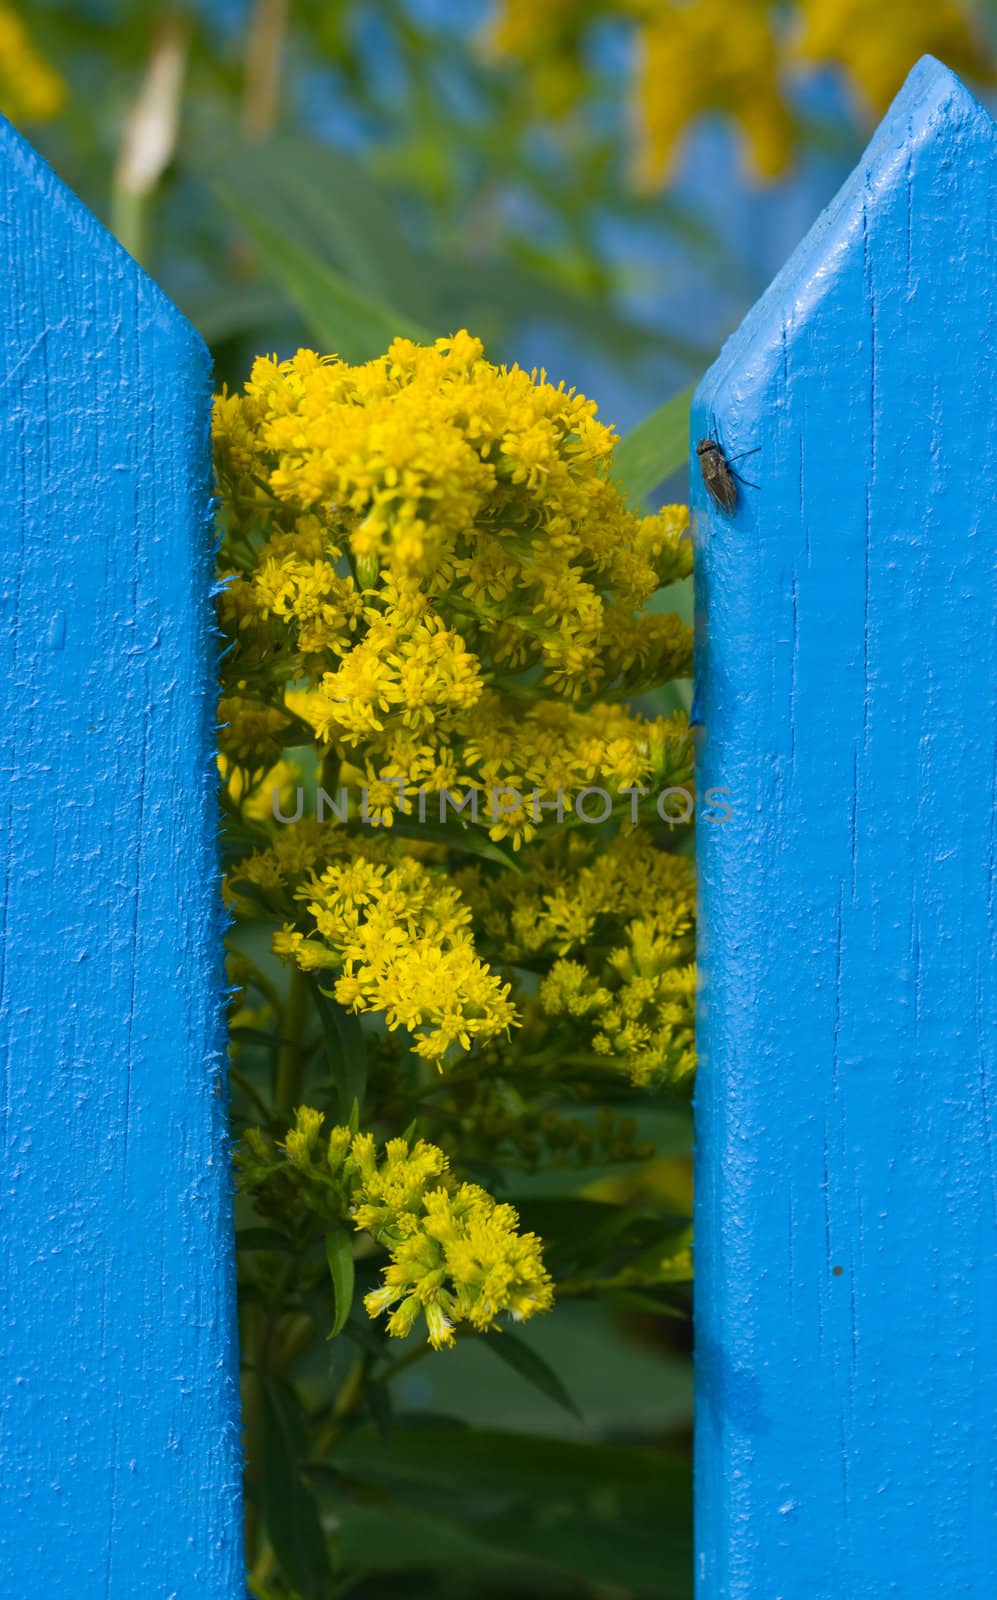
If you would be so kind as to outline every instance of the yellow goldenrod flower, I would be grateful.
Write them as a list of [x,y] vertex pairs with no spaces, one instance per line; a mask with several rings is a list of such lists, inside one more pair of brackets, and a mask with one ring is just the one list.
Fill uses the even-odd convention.
[[519,1322],[553,1305],[553,1284],[543,1265],[540,1242],[535,1235],[519,1233],[517,1212],[510,1206],[499,1204],[478,1185],[455,1182],[445,1155],[436,1147],[420,1141],[410,1148],[404,1139],[389,1141],[383,1162],[377,1165],[370,1136],[359,1135],[353,1144],[360,1182],[354,1222],[387,1246],[391,1259],[381,1288],[366,1296],[365,1307],[372,1318],[390,1310],[389,1333],[404,1337],[422,1313],[430,1342],[436,1349],[451,1345],[462,1322],[479,1332],[490,1330],[505,1311]]
[[305,968],[329,965],[340,972],[332,991],[348,1010],[381,1012],[390,1032],[401,1025],[413,1036],[415,1053],[439,1065],[453,1045],[468,1051],[474,1039],[487,1039],[506,1031],[517,1021],[508,983],[503,984],[477,956],[468,927],[471,915],[455,889],[412,858],[402,858],[393,866],[359,858],[335,863],[296,891],[314,925],[313,937],[292,936],[292,943],[277,946]]
[[[614,794],[661,779],[682,783],[691,775],[691,747],[684,721],[650,722],[619,702],[691,670],[692,632],[676,615],[649,614],[646,604],[659,588],[690,574],[692,557],[687,510],[671,506],[651,517],[633,514],[608,475],[615,436],[597,420],[593,403],[538,374],[489,364],[478,341],[462,332],[427,347],[396,339],[385,357],[356,367],[304,350],[288,361],[259,358],[243,396],[222,395],[214,411],[219,470],[238,538],[225,547],[234,558],[220,601],[221,624],[233,644],[226,665],[248,705],[258,696],[310,728],[323,751],[363,774],[365,823],[389,827],[410,789],[454,796],[465,820],[518,848],[581,787],[606,784]],[[241,748],[252,743],[245,715],[227,738]]]
[[695,886],[693,865],[684,858],[652,849],[637,834],[624,834],[600,850],[577,836],[535,850],[531,871],[482,883],[478,869],[466,869],[458,878],[464,900],[483,921],[486,932],[508,963],[534,963],[538,957],[554,958],[540,984],[537,999],[545,1032],[567,1024],[574,1038],[640,1086],[663,1082],[682,1083],[694,1070],[695,969],[693,965]]
[[388,1252],[381,1286],[365,1296],[364,1307],[371,1318],[389,1314],[388,1332],[404,1338],[422,1317],[429,1342],[437,1349],[452,1345],[461,1324],[481,1333],[495,1327],[503,1313],[520,1322],[553,1305],[553,1283],[543,1264],[540,1241],[534,1234],[520,1233],[515,1209],[497,1202],[480,1186],[458,1181],[443,1150],[423,1140],[390,1139],[380,1157],[372,1135],[338,1125],[324,1138],[322,1113],[302,1105],[281,1146],[275,1146],[258,1130],[248,1130],[240,1152],[240,1165],[264,1212],[302,1204],[328,1222],[350,1221]]
[[283,1147],[290,1161],[297,1166],[305,1166],[310,1165],[318,1150],[318,1142],[324,1118],[322,1113],[306,1106],[297,1110],[295,1127],[289,1130],[286,1136]]
[[287,718],[280,708],[239,695],[222,696],[218,705],[219,749],[232,764],[252,773],[273,765],[280,755],[280,745],[276,736],[287,727]]

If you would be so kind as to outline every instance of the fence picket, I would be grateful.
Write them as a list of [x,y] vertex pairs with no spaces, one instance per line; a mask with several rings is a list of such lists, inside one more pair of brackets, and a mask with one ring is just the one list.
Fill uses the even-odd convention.
[[221,1019],[215,828],[211,767],[214,733],[207,352],[187,322],[6,123],[0,129],[0,218],[3,408],[0,423],[0,686],[2,937],[0,948],[0,1139],[2,1170],[3,1431],[0,1446],[0,1585],[5,1593],[221,1600],[244,1594],[239,1493],[240,1464]]
[[997,1359],[997,1205],[992,1137],[997,1094],[997,929],[994,916],[997,759],[997,405],[996,401],[997,127],[949,71],[927,58],[913,72],[858,168],[704,379],[693,406],[693,440],[717,430],[728,458],[748,449],[736,513],[727,517],[696,484],[702,788],[729,787],[733,821],[701,828],[701,1066],[697,1089],[697,1578],[700,1600],[881,1600],[886,1594],[991,1597],[997,1590]]

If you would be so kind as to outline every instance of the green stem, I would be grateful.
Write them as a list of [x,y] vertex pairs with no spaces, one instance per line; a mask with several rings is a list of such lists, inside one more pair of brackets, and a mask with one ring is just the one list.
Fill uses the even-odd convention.
[[248,138],[262,139],[272,135],[277,118],[279,102],[281,62],[288,22],[288,0],[255,0],[248,30],[245,78],[242,111],[242,130]]
[[385,1385],[431,1353],[433,1348],[427,1341],[423,1341],[389,1364],[376,1380],[380,1384]]
[[258,1478],[263,1456],[263,1382],[269,1331],[267,1307],[261,1305],[249,1307],[250,1328],[246,1346],[248,1360],[243,1376],[243,1419],[246,1480],[253,1485],[253,1492],[246,1495],[244,1523],[245,1537],[245,1557],[247,1568],[253,1570],[258,1554],[262,1528],[262,1510],[259,1495]]
[[342,1429],[342,1422],[352,1413],[364,1392],[368,1363],[364,1356],[359,1356],[347,1376],[336,1398],[332,1416],[326,1426],[318,1435],[315,1442],[315,1460],[321,1461],[325,1460]]
[[275,1370],[286,1371],[308,1349],[318,1342],[318,1335],[312,1317],[303,1314],[296,1318],[294,1324],[282,1338],[274,1363]]
[[250,1594],[259,1597],[266,1593],[264,1587],[272,1575],[275,1565],[275,1554],[270,1543],[265,1543],[255,1565],[249,1573],[247,1579],[247,1584]]
[[236,1069],[230,1066],[229,1071],[230,1080],[254,1103],[261,1117],[262,1125],[266,1127],[270,1119],[270,1109],[254,1086],[246,1076]]
[[111,188],[111,230],[120,243],[137,262],[141,263],[147,259],[148,221],[152,198],[150,191],[135,192],[116,181]]
[[121,243],[139,261],[146,259],[148,222],[151,206],[162,178],[175,153],[179,129],[185,73],[190,45],[191,21],[182,9],[170,9],[157,24],[142,79],[125,121],[112,180],[111,208],[113,230]]
[[294,1268],[293,1260],[287,1259],[281,1268],[265,1302],[251,1305],[248,1310],[249,1326],[245,1343],[246,1361],[243,1377],[243,1418],[245,1442],[245,1476],[257,1492],[254,1497],[246,1496],[245,1529],[246,1566],[252,1570],[261,1553],[262,1515],[258,1491],[259,1474],[263,1456],[263,1392],[265,1379],[270,1373],[282,1371],[282,1362],[273,1349],[277,1325],[282,1315],[287,1290]]
[[300,1103],[305,1070],[306,1055],[303,1047],[308,1005],[308,986],[304,973],[296,966],[292,968],[288,999],[282,1022],[282,1037],[289,1042],[282,1048],[279,1056],[274,1097],[274,1110],[290,1121]]
[[[243,1381],[243,1415],[245,1438],[246,1477],[256,1489],[263,1452],[263,1383],[270,1366],[272,1336],[282,1312],[284,1296],[292,1266],[288,1261],[279,1277],[267,1304],[252,1306],[248,1309],[249,1327],[246,1341],[247,1363]],[[282,1035],[288,1042],[279,1053],[274,1109],[289,1121],[300,1099],[305,1065],[303,1038],[307,1020],[307,982],[296,966],[292,971],[288,998],[282,1019]],[[245,1547],[247,1567],[253,1572],[260,1553],[262,1518],[258,1493],[247,1497],[245,1520]]]
[[322,759],[320,775],[320,785],[330,797],[334,799],[338,785],[341,766],[341,759],[334,749],[330,748]]

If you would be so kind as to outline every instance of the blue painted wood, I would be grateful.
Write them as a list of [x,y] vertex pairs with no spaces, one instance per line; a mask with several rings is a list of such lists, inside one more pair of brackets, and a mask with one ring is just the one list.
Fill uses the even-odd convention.
[[716,423],[729,456],[753,447],[735,515],[724,516],[697,486],[699,661],[704,728],[700,784],[730,787],[734,821],[700,829],[702,999],[697,1107],[697,1581],[701,1600],[846,1600],[997,1595],[997,1204],[992,1141],[997,1100],[997,930],[994,905],[997,816],[997,128],[950,72],[927,58],[914,71],[856,171],[708,374],[694,402],[693,440]]
[[5,1595],[68,1595],[105,1600],[217,1600],[243,1593],[229,1184],[222,1077],[221,989],[211,756],[214,739],[207,353],[185,320],[6,123],[0,131],[0,319],[3,329],[0,429],[0,886],[0,1160],[2,1164],[0,1586]]

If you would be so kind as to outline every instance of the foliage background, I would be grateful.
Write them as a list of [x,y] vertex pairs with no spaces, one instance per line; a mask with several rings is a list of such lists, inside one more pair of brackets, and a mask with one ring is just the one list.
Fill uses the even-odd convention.
[[[381,352],[396,332],[433,337],[466,325],[485,339],[490,358],[535,365],[587,392],[623,433],[696,378],[855,162],[872,123],[922,51],[938,53],[993,101],[995,6],[894,0],[675,0],[210,0],[178,6],[135,0],[0,3],[0,102],[69,183],[162,283],[210,343],[219,379],[239,387],[259,350],[288,355],[303,342],[359,362]],[[648,1467],[647,1449],[687,1458],[691,1421],[688,1323],[576,1302],[529,1326],[528,1343],[573,1398],[573,1412],[474,1340],[397,1375],[394,1408],[426,1422],[446,1416],[431,1452],[396,1433],[391,1446],[392,1488],[411,1512],[404,1526],[384,1521],[384,1457],[373,1434],[356,1434],[345,1466],[370,1488],[368,1508],[351,1523],[346,1579],[318,1593],[392,1593],[401,1573],[411,1595],[531,1594],[680,1595],[688,1592],[687,1468]],[[640,1132],[655,1142],[655,1201],[689,1210],[689,1111],[663,1103],[645,1111]],[[680,425],[635,437],[623,461],[634,491],[680,499],[684,449]],[[509,1485],[531,1501],[536,1549],[522,1548],[516,1565],[491,1565],[513,1541]],[[592,1533],[614,1492],[626,1501],[626,1559],[615,1522],[612,1561]],[[535,1180],[537,1201],[551,1204],[578,1191],[577,1173]],[[609,1167],[584,1179],[626,1191],[627,1171]],[[485,1541],[466,1535],[484,1505],[492,1530]],[[584,1470],[572,1448],[589,1447]]]

